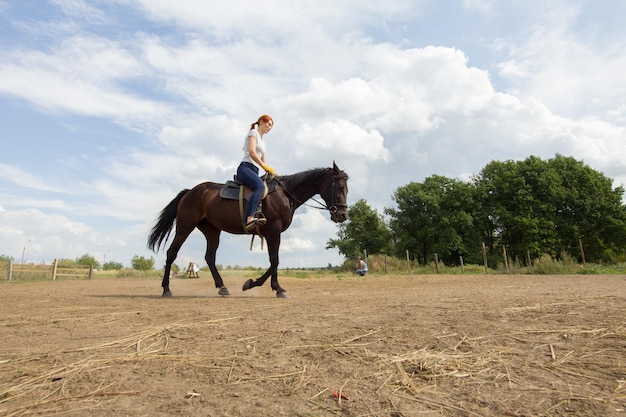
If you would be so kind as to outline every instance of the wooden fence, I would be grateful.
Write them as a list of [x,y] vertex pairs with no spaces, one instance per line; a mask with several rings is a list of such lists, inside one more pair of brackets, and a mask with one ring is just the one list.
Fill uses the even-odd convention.
[[79,279],[91,279],[93,272],[93,266],[81,266],[77,265],[72,267],[60,267],[56,258],[51,265],[19,264],[15,264],[10,259],[8,263],[0,263],[0,270],[6,277],[7,281],[26,280],[56,280],[60,278],[70,279],[74,278]]
[[[482,251],[483,265],[485,274],[489,273],[488,259],[486,247],[485,243],[482,243]],[[510,273],[509,260],[505,244],[502,246],[504,266],[507,273]],[[411,265],[413,261],[415,266],[419,266],[416,258],[411,261],[409,250],[406,250],[407,273],[411,273]],[[583,268],[586,264],[583,242],[580,238],[578,241]],[[440,264],[437,252],[433,254],[435,271],[438,275],[439,273]],[[526,257],[526,267],[530,270],[532,263],[530,252],[527,252]],[[384,258],[383,270],[386,275],[388,272],[388,263],[387,256],[385,253]],[[461,255],[459,258],[462,275],[465,271],[465,265],[463,257]],[[364,259],[368,259],[367,251],[364,249],[363,254]]]

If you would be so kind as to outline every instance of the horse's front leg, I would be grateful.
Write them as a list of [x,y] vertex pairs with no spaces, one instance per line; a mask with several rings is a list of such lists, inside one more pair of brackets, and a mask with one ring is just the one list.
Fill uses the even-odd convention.
[[271,285],[272,289],[276,292],[277,297],[282,298],[288,298],[286,291],[278,285],[277,274],[277,269],[270,267],[262,276],[255,280],[249,279],[243,284],[242,290],[245,291],[251,288],[263,285],[271,275]]
[[251,279],[248,279],[243,285],[242,290],[245,291],[254,287],[261,286],[262,286],[270,275],[271,271],[269,268],[262,276],[255,280]]
[[288,298],[286,290],[281,287],[278,281],[279,250],[281,240],[281,236],[279,232],[275,238],[267,238],[268,246],[268,250],[270,263],[270,267],[268,271],[271,271],[271,286],[274,291],[276,291],[276,296],[280,298]]
[[267,243],[270,262],[270,268],[260,277],[256,280],[248,279],[243,286],[243,291],[250,289],[250,288],[263,285],[267,279],[271,276],[271,288],[276,292],[276,296],[280,298],[288,298],[286,291],[278,284],[278,271],[279,257],[278,257],[280,242],[280,233],[275,236],[269,233],[265,236]]

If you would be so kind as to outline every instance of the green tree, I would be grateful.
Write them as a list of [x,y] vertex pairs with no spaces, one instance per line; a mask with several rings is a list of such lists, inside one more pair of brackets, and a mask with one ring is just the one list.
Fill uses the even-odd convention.
[[[488,164],[481,172],[477,179],[477,186],[483,199],[481,202],[483,207],[481,213],[484,217],[478,223],[482,225],[489,224],[493,229],[489,231],[482,231],[485,235],[492,233],[492,237],[486,239],[489,244],[489,248],[492,253],[499,250],[498,246],[502,244],[506,245],[510,254],[520,254],[529,251],[536,256],[541,254],[541,247],[546,247],[538,242],[537,237],[541,229],[539,221],[547,222],[547,219],[532,215],[539,211],[539,202],[535,200],[531,187],[523,175],[520,165],[516,161],[494,162]],[[533,165],[538,172],[543,172],[545,168],[540,160],[533,160],[528,165]],[[545,229],[552,230],[551,226]]]
[[337,239],[329,239],[325,249],[336,248],[348,259],[353,258],[360,254],[365,250],[369,254],[385,253],[390,250],[391,236],[389,231],[381,215],[367,204],[366,200],[362,199],[351,205],[348,211],[349,221],[342,223],[338,226]]
[[0,255],[0,263],[8,263],[13,260],[13,257],[8,256],[3,254],[4,255]]
[[94,268],[95,269],[99,269],[100,267],[100,263],[92,256],[87,253],[76,259],[76,264],[84,266],[90,266]]
[[553,159],[549,161],[550,168],[558,178],[558,184],[555,188],[558,192],[553,194],[553,222],[559,238],[559,248],[572,255],[578,253],[578,239],[582,240],[585,247],[585,256],[588,261],[612,261],[615,256],[623,253],[626,248],[626,208],[623,203],[624,187],[613,188],[613,180],[602,173],[594,170],[584,163],[573,158],[558,155]]
[[145,257],[135,255],[132,259],[131,264],[133,269],[144,271],[154,269],[154,262],[155,262],[153,257],[150,257],[150,259],[146,259]]
[[441,176],[434,175],[425,179],[424,183],[412,182],[396,190],[393,197],[398,209],[386,208],[386,214],[390,216],[390,227],[396,249],[396,255],[403,256],[406,251],[417,256],[420,262],[426,263],[437,253],[439,258],[449,264],[459,264],[461,255],[466,262],[476,262],[479,251],[480,237],[474,224],[474,201],[475,193],[473,185]]
[[612,180],[574,158],[558,155],[546,162],[534,156],[522,161],[490,162],[474,180],[481,203],[480,215],[477,222],[492,251],[500,249],[494,246],[505,245],[510,256],[525,259],[527,252],[536,257],[546,254],[557,257],[564,252],[574,256],[579,253],[578,246],[579,238],[584,242],[586,259],[590,261],[609,261],[614,256],[624,251],[626,244],[626,217],[622,197],[624,191],[622,187],[612,188]]
[[109,262],[104,263],[102,267],[103,270],[118,270],[123,269],[123,265],[121,263],[112,261],[107,261]]

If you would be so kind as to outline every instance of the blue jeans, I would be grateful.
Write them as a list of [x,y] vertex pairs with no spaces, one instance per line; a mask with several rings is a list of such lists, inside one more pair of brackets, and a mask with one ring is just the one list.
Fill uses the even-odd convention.
[[265,189],[264,183],[258,174],[259,170],[256,166],[248,162],[242,162],[239,166],[236,174],[238,179],[253,190],[245,210],[245,217],[253,216],[259,205]]

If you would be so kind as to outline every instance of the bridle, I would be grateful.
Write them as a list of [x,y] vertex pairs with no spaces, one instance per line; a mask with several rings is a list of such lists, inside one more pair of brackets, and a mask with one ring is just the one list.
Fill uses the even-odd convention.
[[[331,206],[326,206],[322,209],[327,209],[331,214],[335,214],[338,210],[338,208],[346,208],[349,206],[346,204],[338,203],[337,200],[335,190],[336,186],[336,182],[337,176],[342,174],[333,174],[332,182],[329,186],[331,187]],[[317,203],[321,205],[318,201],[314,199]],[[327,186],[324,191],[329,187]]]
[[310,205],[305,202],[301,203],[309,207],[324,210],[328,210],[332,214],[336,214],[339,208],[346,208],[349,206],[346,204],[342,204],[337,202],[336,192],[335,191],[336,187],[336,183],[337,177],[342,174],[333,174],[332,180],[330,184],[319,194],[323,194],[331,186],[331,205],[329,206],[326,204],[319,201],[313,197],[310,198],[319,205],[315,206]]

